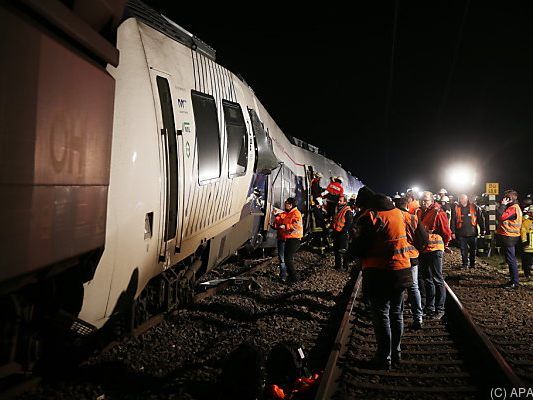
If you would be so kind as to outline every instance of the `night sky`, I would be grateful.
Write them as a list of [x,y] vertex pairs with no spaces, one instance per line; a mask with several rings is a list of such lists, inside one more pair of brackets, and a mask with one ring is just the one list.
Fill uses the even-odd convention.
[[[533,10],[529,2],[443,1],[382,1],[354,2],[350,11],[343,5],[297,8],[288,8],[288,3],[260,3],[244,8],[225,2],[215,9],[209,9],[202,1],[192,5],[161,0],[149,0],[149,4],[216,49],[218,62],[245,79],[283,131],[317,146],[374,189],[388,193],[402,191],[415,184],[425,189],[436,190],[445,185],[444,170],[457,162],[477,167],[479,184],[470,192],[484,192],[484,182],[500,182],[501,186],[517,188],[522,194],[533,191]],[[395,9],[398,3],[398,12],[392,81],[390,73]]]

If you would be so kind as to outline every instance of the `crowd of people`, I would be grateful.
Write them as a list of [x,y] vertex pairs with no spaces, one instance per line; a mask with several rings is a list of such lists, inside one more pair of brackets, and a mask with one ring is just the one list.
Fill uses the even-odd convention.
[[[389,196],[375,192],[365,186],[356,195],[349,198],[345,196],[341,178],[332,177],[325,191],[320,185],[322,176],[317,173],[311,182],[310,246],[322,253],[330,249],[335,253],[335,269],[346,270],[350,262],[362,269],[364,296],[370,307],[377,344],[377,351],[370,363],[373,367],[386,369],[398,365],[401,358],[400,342],[404,327],[403,318],[404,294],[407,290],[413,321],[411,327],[415,331],[421,328],[425,318],[440,319],[444,317],[446,293],[443,272],[443,254],[450,251],[450,243],[454,242],[461,250],[462,269],[475,268],[481,266],[476,261],[479,236],[485,238],[490,234],[486,204],[481,207],[466,194],[459,194],[457,201],[443,189],[437,194],[427,191],[417,194],[410,190],[404,195]],[[517,289],[519,284],[517,253],[521,254],[525,279],[529,279],[533,262],[533,206],[529,195],[520,208],[517,191],[507,189],[496,211],[495,243],[502,251],[509,269],[510,281],[502,286],[507,289]],[[284,281],[296,282],[298,278],[293,258],[303,236],[303,220],[292,197],[285,201],[285,210],[274,217],[272,227],[277,229],[280,264],[280,278]]]

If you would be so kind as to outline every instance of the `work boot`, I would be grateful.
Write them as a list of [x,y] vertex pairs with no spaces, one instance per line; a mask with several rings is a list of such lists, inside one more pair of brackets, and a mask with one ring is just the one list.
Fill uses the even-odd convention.
[[414,330],[418,330],[422,329],[422,323],[423,323],[421,319],[419,320],[414,320],[411,325],[411,329]]
[[400,367],[401,361],[401,352],[397,352],[399,353],[392,353],[391,362],[391,366],[396,369]]
[[390,371],[391,367],[391,361],[387,359],[382,359],[375,357],[365,363],[365,367],[368,369],[373,370],[381,370]]
[[432,319],[439,320],[440,320],[444,317],[445,313],[444,311],[439,311],[435,313],[432,317]]
[[519,284],[517,283],[509,282],[506,284],[502,285],[502,288],[506,289],[510,289],[515,290],[519,288]]

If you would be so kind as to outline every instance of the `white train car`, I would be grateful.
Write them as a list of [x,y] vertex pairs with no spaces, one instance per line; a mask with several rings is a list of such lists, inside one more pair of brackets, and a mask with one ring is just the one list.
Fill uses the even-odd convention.
[[[192,296],[196,279],[246,245],[253,248],[273,246],[268,227],[272,207],[280,207],[284,198],[295,196],[303,213],[307,215],[309,174],[316,169],[326,175],[343,176],[347,193],[355,193],[361,184],[337,164],[320,154],[317,149],[283,133],[245,82],[215,62],[214,50],[164,16],[152,10],[141,2],[134,0],[129,3],[125,16],[118,26],[116,47],[120,52],[120,62],[116,66],[108,65],[107,72],[115,81],[110,171],[105,229],[105,246],[92,275],[75,277],[68,281],[74,289],[63,291],[57,309],[46,311],[50,316],[61,316],[62,324],[71,331],[65,336],[48,326],[48,338],[63,344],[69,336],[108,331],[104,327],[127,332],[154,314],[188,301]],[[14,314],[6,317],[16,330],[21,318]],[[22,339],[15,336],[2,342],[15,344]],[[15,351],[6,344],[5,353]],[[260,199],[253,191],[259,187]]]
[[[79,318],[98,328],[103,326],[111,316],[133,306],[136,310],[134,323],[139,323],[151,314],[146,310],[159,310],[186,299],[196,275],[223,261],[257,234],[260,218],[266,231],[270,205],[279,206],[282,198],[292,195],[301,199],[304,214],[307,201],[307,167],[311,167],[348,178],[346,172],[336,164],[315,153],[305,150],[290,142],[266,111],[247,84],[214,61],[212,50],[169,20],[137,2],[130,2],[130,11],[134,14],[119,25],[117,46],[121,55],[120,65],[107,69],[116,81],[116,94],[107,221],[106,247],[93,279],[85,284],[83,304]],[[266,182],[262,192],[269,194],[262,210],[251,212],[249,195],[256,179]],[[148,304],[155,298],[165,300],[157,304]]]

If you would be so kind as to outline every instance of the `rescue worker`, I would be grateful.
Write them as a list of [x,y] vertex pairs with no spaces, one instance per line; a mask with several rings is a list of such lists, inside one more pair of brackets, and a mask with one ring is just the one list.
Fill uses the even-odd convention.
[[346,257],[348,263],[353,262],[356,269],[360,271],[360,259],[354,256],[352,250],[351,252],[352,246],[352,242],[355,235],[355,222],[359,216],[360,209],[357,205],[357,195],[352,194],[348,201],[348,206],[349,204],[352,214],[352,223],[349,232],[347,259]]
[[419,201],[415,198],[415,196],[414,192],[410,189],[406,192],[406,197],[408,201],[407,208],[408,206],[408,210],[411,214],[415,214],[417,209],[420,207]]
[[287,276],[287,272],[284,255],[285,251],[285,243],[284,230],[280,228],[285,218],[287,213],[278,209],[275,210],[280,210],[274,216],[273,221],[271,227],[277,231],[277,247],[278,255],[280,263],[279,267],[280,271],[280,279],[284,282],[286,282]]
[[533,205],[531,205],[524,210],[524,214],[521,230],[522,254],[522,266],[525,278],[529,280],[531,275],[531,271],[533,266]]
[[418,282],[418,262],[419,250],[421,250],[428,244],[429,236],[423,225],[419,223],[416,215],[409,213],[407,206],[408,201],[404,196],[394,200],[396,207],[402,211],[405,220],[407,231],[407,240],[413,247],[409,253],[412,276],[413,281],[411,285],[407,290],[411,307],[411,311],[413,316],[413,322],[411,326],[412,330],[418,330],[422,328],[423,318],[423,311],[421,301],[421,297]]
[[277,226],[278,231],[285,242],[284,251],[284,260],[288,274],[288,282],[293,283],[297,282],[299,280],[298,275],[294,266],[294,256],[300,245],[301,238],[303,237],[303,225],[302,216],[300,212],[297,208],[296,202],[294,198],[290,197],[284,202],[285,213]]
[[421,292],[422,303],[426,315],[434,317],[436,319],[441,319],[444,315],[444,309],[446,293],[443,275],[443,256],[444,250],[451,238],[451,232],[446,214],[435,201],[431,192],[425,190],[421,197],[421,206],[416,215],[429,234],[429,241],[426,247],[422,251],[419,257],[419,275],[422,279]]
[[462,268],[473,268],[475,264],[477,249],[477,239],[478,235],[484,236],[485,232],[484,230],[485,224],[484,217],[481,209],[475,204],[471,202],[466,194],[459,195],[459,202],[452,211],[452,222],[451,226],[452,234],[452,238],[458,240],[461,250],[462,264]]
[[519,285],[518,268],[515,246],[520,242],[520,231],[522,223],[522,212],[518,204],[518,195],[516,191],[512,190],[506,190],[500,205],[496,211],[498,225],[496,229],[496,236],[498,244],[504,249],[505,255],[505,260],[509,269],[510,281],[502,286],[505,288],[510,289],[518,289]]
[[344,189],[342,185],[342,178],[338,177],[331,177],[329,185],[326,189],[322,194],[326,199],[326,207],[328,215],[328,218],[332,218],[335,214],[338,201],[340,196],[344,195]]
[[439,204],[441,205],[441,209],[446,213],[448,219],[449,225],[451,222],[452,211],[452,207],[450,204],[450,200],[448,196],[444,195],[439,198]]
[[[392,200],[397,208],[401,208],[405,205],[406,208],[407,206],[407,199],[398,194],[398,192],[397,191],[395,195],[394,195]],[[402,207],[399,206],[401,205]]]
[[448,197],[448,193],[446,189],[445,188],[441,188],[438,193],[437,195],[437,199],[440,203],[441,199],[445,196]]
[[312,249],[317,250],[320,254],[324,254],[329,245],[327,238],[326,217],[326,211],[324,210],[322,198],[318,197],[315,204],[311,208],[311,218],[310,231],[311,233],[310,242]]
[[334,217],[332,224],[334,246],[333,247],[335,258],[335,269],[342,271],[345,271],[347,267],[347,255],[349,243],[349,233],[351,229],[353,218],[351,207],[347,204],[346,197],[344,195],[340,196],[337,208],[337,212]]
[[[404,216],[385,195],[378,194],[372,197],[370,204],[371,208],[366,210],[357,221],[357,235],[354,239],[354,249],[361,258],[363,273],[363,292],[370,302],[373,326],[377,344],[377,351],[369,364],[370,368],[389,370],[391,365],[398,366],[401,358],[401,339],[403,332],[403,306],[404,290],[412,284],[409,254],[412,247],[408,242]],[[358,196],[358,202],[361,197],[361,191]]]
[[324,190],[320,185],[322,174],[319,172],[315,172],[313,178],[310,183],[310,187],[312,199],[315,204],[317,203],[317,199],[322,198],[322,193]]

